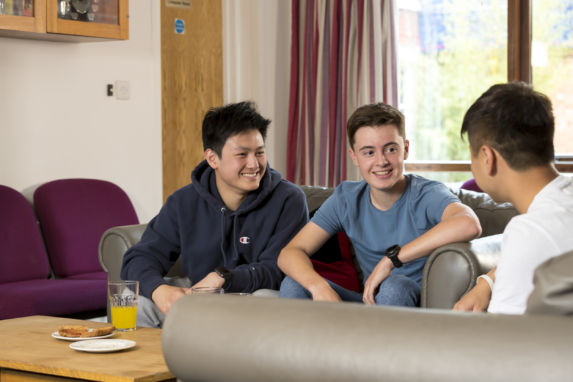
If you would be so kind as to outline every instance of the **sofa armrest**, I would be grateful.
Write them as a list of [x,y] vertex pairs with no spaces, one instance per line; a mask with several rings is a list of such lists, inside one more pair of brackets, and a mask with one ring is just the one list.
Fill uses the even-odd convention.
[[100,240],[98,254],[99,260],[104,270],[108,275],[108,280],[120,280],[120,275],[123,257],[126,251],[132,246],[140,241],[147,224],[139,224],[137,225],[132,225],[112,227],[104,232]]
[[487,272],[497,265],[500,255],[502,234],[499,234],[476,239],[466,243],[452,243],[436,249],[430,254],[424,267],[421,290],[421,307],[430,308],[451,309],[458,300],[474,286],[478,276]]
[[169,370],[181,381],[354,381],[552,381],[569,380],[573,372],[573,365],[570,361],[573,323],[569,317],[522,316],[451,312],[447,311],[368,306],[354,303],[335,303],[290,299],[270,299],[225,295],[188,295],[175,302],[165,320],[162,335],[162,350]]

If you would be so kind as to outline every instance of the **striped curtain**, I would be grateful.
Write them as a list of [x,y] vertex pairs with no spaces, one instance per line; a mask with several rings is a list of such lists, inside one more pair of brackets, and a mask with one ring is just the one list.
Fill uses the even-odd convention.
[[375,102],[384,102],[397,107],[396,33],[393,0],[292,0],[292,12],[291,65],[287,153],[287,179],[297,184],[335,186],[345,179],[359,179],[359,174],[347,156],[346,129],[345,124],[349,115],[359,106]]

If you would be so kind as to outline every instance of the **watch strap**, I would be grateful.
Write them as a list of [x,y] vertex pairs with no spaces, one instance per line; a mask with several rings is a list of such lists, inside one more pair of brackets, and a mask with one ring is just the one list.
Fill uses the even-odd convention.
[[398,255],[401,249],[402,248],[398,245],[394,245],[386,249],[385,254],[391,261],[393,264],[395,268],[399,268],[403,266],[403,262],[398,258]]
[[226,268],[222,266],[218,266],[220,267],[216,267],[214,271],[221,277],[225,280],[224,284],[223,285],[223,289],[226,289],[229,285],[232,279],[233,274]]

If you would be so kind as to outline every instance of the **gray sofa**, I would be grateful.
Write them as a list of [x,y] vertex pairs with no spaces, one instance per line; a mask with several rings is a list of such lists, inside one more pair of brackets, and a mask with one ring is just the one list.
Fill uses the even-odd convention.
[[[338,304],[296,300],[268,299],[231,295],[187,296],[177,301],[168,314],[163,328],[162,345],[166,361],[171,371],[182,381],[438,381],[557,381],[570,380],[573,370],[570,360],[573,355],[573,322],[570,317],[548,316],[539,314],[573,314],[573,254],[551,260],[540,267],[545,273],[536,274],[536,287],[530,299],[528,313],[523,316],[510,316],[451,312],[452,305],[474,285],[477,276],[490,270],[497,262],[500,246],[500,234],[509,220],[518,213],[510,204],[496,204],[487,195],[464,190],[454,190],[462,202],[470,206],[479,217],[483,230],[482,237],[467,243],[456,243],[438,248],[428,257],[422,281],[422,307],[439,309],[414,309],[368,306],[350,303]],[[139,240],[145,225],[112,228],[104,234],[100,243],[100,260],[110,279],[118,278],[123,254],[127,248]],[[333,190],[316,187],[303,187],[310,210],[316,209]]]
[[303,300],[271,299],[225,295],[190,295],[178,300],[171,309],[163,326],[162,347],[167,365],[177,378],[182,381],[393,381],[571,381],[573,374],[573,319],[562,315],[573,315],[573,251],[563,256],[549,260],[538,268],[535,278],[536,287],[528,302],[527,314],[519,316],[456,312],[443,310],[369,306],[353,303],[332,303]]
[[[511,204],[497,204],[486,194],[460,189],[452,190],[460,199],[463,203],[471,207],[476,213],[482,226],[482,234],[480,238],[467,243],[456,243],[438,248],[429,256],[424,271],[421,289],[421,307],[451,309],[456,301],[474,286],[476,279],[479,275],[488,271],[496,264],[499,254],[501,239],[500,235],[508,222],[517,212]],[[114,227],[106,231],[101,238],[99,246],[99,259],[102,266],[108,275],[108,280],[119,280],[123,255],[127,249],[139,241],[145,229],[145,224],[127,226]],[[332,193],[334,189],[313,186],[301,186],[306,195],[309,211],[315,211]],[[179,265],[176,263],[169,276],[181,275]],[[356,267],[360,279],[360,268]]]

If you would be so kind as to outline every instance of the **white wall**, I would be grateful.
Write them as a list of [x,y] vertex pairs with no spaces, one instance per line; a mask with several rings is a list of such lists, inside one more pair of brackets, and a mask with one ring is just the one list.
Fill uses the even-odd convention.
[[223,0],[223,43],[224,103],[251,100],[255,101],[259,111],[263,116],[272,120],[267,139],[267,156],[272,167],[286,177],[286,149],[288,114],[290,63],[290,2],[283,0]]
[[[161,141],[160,2],[156,0],[129,0],[130,39],[126,41],[67,43],[5,38],[0,37],[0,183],[21,191],[35,184],[54,179],[73,177],[97,178],[112,181],[124,189],[133,201],[140,220],[145,223],[158,212],[162,204]],[[106,96],[106,84],[125,79],[130,82],[131,99],[124,101]]]

